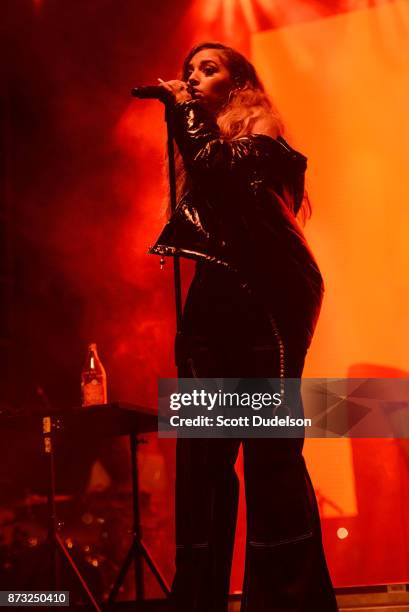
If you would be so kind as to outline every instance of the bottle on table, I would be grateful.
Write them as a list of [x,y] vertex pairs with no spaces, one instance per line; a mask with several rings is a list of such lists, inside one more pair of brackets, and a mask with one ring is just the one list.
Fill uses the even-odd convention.
[[107,382],[106,373],[98,355],[96,343],[90,343],[88,346],[87,356],[81,375],[82,406],[89,406],[107,403]]

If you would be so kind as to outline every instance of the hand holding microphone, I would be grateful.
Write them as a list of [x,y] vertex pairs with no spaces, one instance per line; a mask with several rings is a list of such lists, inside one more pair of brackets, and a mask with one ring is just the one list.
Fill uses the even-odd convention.
[[166,82],[159,78],[158,80],[160,84],[155,86],[138,87],[131,90],[132,96],[145,99],[157,99],[165,103],[174,102],[181,102],[193,99],[192,98],[188,84],[180,80],[171,80]]
[[175,102],[181,102],[193,99],[190,92],[186,82],[179,80],[171,80],[166,82],[159,78],[158,79],[161,87],[165,88],[173,97]]

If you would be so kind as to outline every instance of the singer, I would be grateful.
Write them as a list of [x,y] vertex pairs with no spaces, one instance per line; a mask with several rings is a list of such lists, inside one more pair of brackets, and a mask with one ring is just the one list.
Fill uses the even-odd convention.
[[[312,212],[304,188],[306,158],[283,139],[284,126],[276,109],[268,98],[252,64],[242,54],[220,43],[204,42],[191,50],[184,61],[181,80],[161,81],[161,86],[171,96],[175,139],[177,145],[176,164],[178,205],[150,252],[162,256],[177,254],[196,259],[196,271],[184,306],[182,332],[175,346],[179,377],[241,377],[247,379],[301,377],[305,358],[315,329],[323,294],[323,280],[296,217],[304,222]],[[302,454],[303,439],[177,439],[176,515],[176,570],[170,599],[178,612],[227,612],[238,500],[238,482],[234,467],[240,444],[243,444],[247,513],[247,536],[245,574],[241,610],[245,612],[332,612],[338,610],[324,555],[317,503]]]

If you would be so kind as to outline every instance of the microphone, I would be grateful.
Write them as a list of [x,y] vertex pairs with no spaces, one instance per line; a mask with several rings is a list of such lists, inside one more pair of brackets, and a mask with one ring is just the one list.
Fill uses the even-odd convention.
[[174,99],[172,93],[168,90],[161,86],[154,85],[152,86],[144,86],[136,87],[131,89],[131,95],[138,98],[143,99],[155,99],[159,100],[165,103],[170,102]]

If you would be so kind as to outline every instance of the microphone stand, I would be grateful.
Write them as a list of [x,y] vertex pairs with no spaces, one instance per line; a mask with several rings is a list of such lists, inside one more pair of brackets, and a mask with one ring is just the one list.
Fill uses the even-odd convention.
[[[113,602],[125,577],[131,561],[134,556],[136,585],[136,600],[144,600],[144,590],[142,560],[144,558],[166,596],[170,597],[170,589],[153,560],[142,540],[140,531],[138,502],[134,492],[134,510],[137,517],[136,527],[134,524],[134,540],[124,565],[117,579],[109,598],[109,603]],[[169,187],[171,210],[172,214],[176,208],[176,178],[174,154],[173,112],[172,114],[173,102],[167,97],[160,100],[165,104],[165,119],[167,126],[167,142]],[[181,332],[182,308],[180,262],[179,255],[173,257],[176,324],[176,343],[178,343]],[[136,444],[133,436],[133,445],[131,449],[132,465],[136,467]],[[161,267],[165,261],[161,257]],[[176,365],[179,377],[179,370],[177,362]],[[135,88],[131,94],[135,96]],[[137,491],[137,487],[133,488]]]
[[[171,212],[174,212],[177,204],[176,199],[176,183],[174,153],[173,107],[174,102],[173,97],[164,89],[160,86],[144,86],[131,89],[131,96],[141,99],[156,99],[161,101],[165,107],[165,119],[167,126],[167,141],[168,163],[169,189]],[[176,253],[173,258],[175,302],[176,326],[176,338],[175,345],[176,347],[175,364],[178,371],[178,378],[180,373],[177,361],[177,348],[180,344],[182,315],[181,279],[180,268],[180,258]],[[161,268],[165,264],[162,256],[160,260]]]

